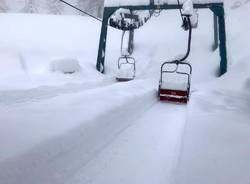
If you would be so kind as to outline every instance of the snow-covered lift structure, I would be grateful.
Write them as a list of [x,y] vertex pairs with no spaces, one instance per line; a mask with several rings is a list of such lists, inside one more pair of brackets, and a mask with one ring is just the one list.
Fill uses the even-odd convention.
[[[107,35],[107,31],[109,23],[109,19],[112,15],[114,13],[120,8],[127,9],[131,11],[140,10],[161,10],[174,9],[178,10],[183,4],[186,0],[180,0],[180,5],[177,2],[177,0],[132,0],[134,1],[126,0],[105,0],[103,19],[100,37],[98,54],[96,66],[97,70],[104,74],[105,68],[105,56]],[[224,5],[223,0],[193,0],[195,10],[196,9],[210,9],[214,14],[214,42],[213,47],[214,51],[219,45],[220,57],[220,67],[219,74],[222,75],[227,72],[227,61],[226,38],[225,22],[224,13]]]

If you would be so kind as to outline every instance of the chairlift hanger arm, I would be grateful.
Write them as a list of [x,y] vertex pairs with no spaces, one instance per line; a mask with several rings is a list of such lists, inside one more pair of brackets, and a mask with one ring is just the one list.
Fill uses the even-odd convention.
[[184,18],[185,16],[188,22],[189,35],[188,38],[188,48],[186,53],[184,57],[178,61],[182,62],[186,60],[190,53],[191,46],[192,34],[192,27],[190,17],[190,15],[184,15],[183,14]]
[[185,16],[187,18],[189,31],[188,43],[188,47],[186,53],[184,57],[180,59],[172,61],[167,61],[162,64],[162,66],[161,70],[162,70],[164,65],[168,63],[169,64],[174,63],[172,64],[176,63],[180,63],[181,61],[181,63],[186,60],[190,53],[191,46],[192,34],[192,29],[190,17],[189,15],[182,15]]

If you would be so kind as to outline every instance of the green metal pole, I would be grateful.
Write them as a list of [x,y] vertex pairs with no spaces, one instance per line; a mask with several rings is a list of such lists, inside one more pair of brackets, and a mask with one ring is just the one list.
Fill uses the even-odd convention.
[[134,30],[130,30],[129,33],[129,37],[128,50],[129,54],[132,54],[134,49]]
[[105,58],[106,42],[107,32],[108,24],[108,20],[104,21],[102,23],[101,33],[99,43],[98,57],[97,59],[96,68],[99,72],[104,73],[104,64]]
[[104,62],[105,64],[105,58],[106,44],[107,38],[108,22],[109,18],[113,13],[116,9],[112,8],[104,8],[104,16],[103,16],[101,32],[99,43],[98,57],[97,58],[96,68],[99,72],[104,73],[105,71],[105,67]]
[[223,16],[219,16],[219,30],[220,46],[220,54],[221,58],[220,69],[220,75],[222,75],[226,73],[227,71],[227,58],[226,41],[226,37],[225,24],[224,13],[224,9],[220,10],[223,11]]
[[218,20],[219,28],[219,39],[220,43],[219,45],[221,61],[220,62],[220,72],[219,74],[220,76],[226,73],[227,71],[227,57],[226,40],[226,34],[225,23],[224,12],[224,8],[222,4],[222,6],[214,5],[210,8],[218,17],[219,21]]
[[218,17],[213,13],[214,28],[214,42],[212,48],[213,52],[214,51],[218,48],[219,44],[219,42],[218,38],[219,40],[218,35]]

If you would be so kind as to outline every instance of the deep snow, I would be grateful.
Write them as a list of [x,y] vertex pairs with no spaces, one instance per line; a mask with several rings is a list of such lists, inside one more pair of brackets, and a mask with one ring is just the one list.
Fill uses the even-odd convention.
[[[250,179],[248,175],[250,168],[249,148],[250,132],[250,97],[249,50],[250,36],[246,30],[250,29],[248,12],[250,5],[249,1],[241,1],[238,7],[231,1],[226,3],[226,14],[229,67],[229,72],[220,78],[216,76],[219,64],[219,51],[211,52],[212,40],[212,14],[208,11],[199,11],[199,28],[193,32],[192,52],[188,60],[193,66],[191,102],[186,106],[158,102],[156,97],[160,64],[185,52],[187,39],[187,33],[180,28],[181,21],[177,11],[162,12],[161,16],[152,18],[148,23],[136,32],[134,56],[137,62],[136,80],[126,83],[116,83],[115,78],[117,71],[117,60],[120,54],[120,32],[110,28],[108,33],[107,56],[106,60],[107,74],[103,76],[95,70],[95,65],[100,29],[100,24],[86,17],[9,14],[1,14],[0,19],[2,26],[0,37],[0,145],[0,183],[22,184],[47,183],[133,183],[239,183],[248,184]],[[75,74],[67,75],[50,71],[50,64],[56,58],[74,58],[80,62],[81,70]]]

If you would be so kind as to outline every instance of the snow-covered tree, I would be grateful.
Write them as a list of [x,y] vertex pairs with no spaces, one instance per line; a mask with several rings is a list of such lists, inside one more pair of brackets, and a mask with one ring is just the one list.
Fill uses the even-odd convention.
[[[62,14],[66,13],[75,14],[79,14],[83,15],[83,14],[77,11],[73,10],[73,8],[68,6],[64,4],[58,0],[0,0],[0,12],[5,12],[9,10],[15,11],[19,11],[27,13],[39,13]],[[93,15],[98,17],[102,17],[104,0],[66,0],[67,2],[77,6],[79,8]],[[22,6],[24,7],[20,10],[16,10],[16,7],[18,7]]]
[[104,1],[99,1],[98,5],[97,6],[97,16],[101,18],[103,15],[104,5]]
[[6,0],[0,0],[0,12],[6,12],[8,9],[8,7],[5,1]]
[[77,5],[77,7],[88,12],[89,13],[95,16],[102,17],[103,8],[104,0],[78,0]]
[[[86,8],[88,5],[88,1],[86,0],[78,0],[76,7],[82,10],[86,10],[88,8]],[[83,13],[77,12],[81,15]]]
[[63,14],[63,10],[64,8],[62,3],[58,0],[47,0],[47,4],[48,12],[51,14]]
[[29,13],[38,13],[38,9],[37,9],[35,0],[26,0],[26,2],[24,8],[23,7],[22,12]]

